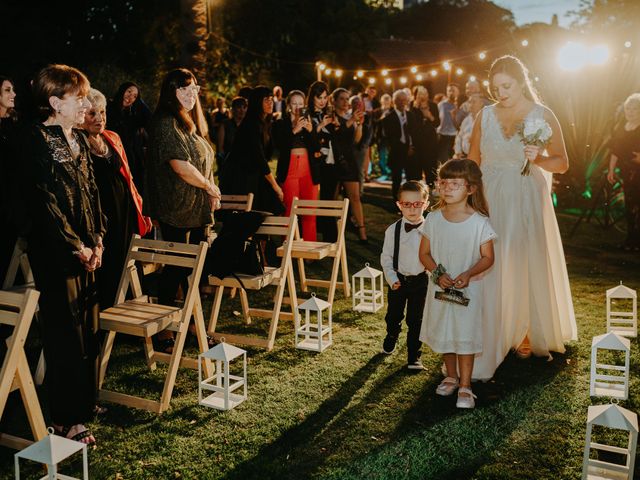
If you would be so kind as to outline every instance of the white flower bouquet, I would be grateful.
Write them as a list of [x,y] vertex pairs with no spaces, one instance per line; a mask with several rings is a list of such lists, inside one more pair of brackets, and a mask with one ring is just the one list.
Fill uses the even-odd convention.
[[[520,125],[519,132],[522,143],[526,146],[536,146],[544,149],[549,143],[552,135],[552,130],[549,124],[543,119],[527,119]],[[521,171],[521,175],[525,176],[530,174],[530,170],[531,162],[525,158],[525,162]]]

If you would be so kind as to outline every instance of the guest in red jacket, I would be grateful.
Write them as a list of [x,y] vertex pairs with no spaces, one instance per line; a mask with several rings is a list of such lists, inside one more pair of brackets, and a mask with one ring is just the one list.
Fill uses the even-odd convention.
[[85,115],[82,127],[87,135],[103,212],[107,217],[107,231],[103,240],[105,248],[101,269],[97,270],[97,277],[100,307],[102,309],[108,308],[114,304],[117,289],[132,235],[136,233],[144,237],[151,229],[151,219],[142,215],[142,199],[134,183],[121,139],[117,133],[105,129],[106,123],[106,97],[96,89],[91,88],[88,97],[91,107]]

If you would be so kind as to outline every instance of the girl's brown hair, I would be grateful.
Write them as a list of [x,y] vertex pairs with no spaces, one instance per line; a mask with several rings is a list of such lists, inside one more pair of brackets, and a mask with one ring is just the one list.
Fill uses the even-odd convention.
[[[523,86],[523,93],[526,98],[538,104],[542,103],[537,92],[534,88],[529,77],[529,73],[527,67],[523,64],[521,60],[514,56],[510,55],[505,55],[497,59],[492,63],[489,74],[489,81],[492,82],[495,75],[499,73],[505,74],[514,79]],[[498,101],[493,95],[493,91],[490,87],[490,93],[493,100]]]
[[[482,177],[482,173],[477,163],[468,159],[452,159],[443,164],[438,170],[438,179],[464,179],[469,185],[469,187],[475,187],[475,191],[467,197],[467,204],[479,213],[485,216],[489,217],[489,207],[484,192]],[[434,210],[443,208],[446,204],[445,199],[441,196],[437,204],[435,205]]]
[[89,81],[85,75],[77,69],[66,65],[57,64],[53,64],[44,68],[37,73],[32,84],[32,91],[34,100],[42,121],[56,113],[49,101],[50,97],[54,96],[62,99],[66,94],[84,96],[88,95],[90,87]]

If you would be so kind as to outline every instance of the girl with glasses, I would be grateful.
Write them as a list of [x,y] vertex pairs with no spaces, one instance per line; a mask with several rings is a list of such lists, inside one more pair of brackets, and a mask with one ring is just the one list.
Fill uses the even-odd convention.
[[[434,351],[443,354],[447,375],[436,389],[436,394],[449,397],[458,389],[457,408],[474,408],[475,404],[471,383],[475,355],[482,353],[485,340],[483,336],[483,273],[492,267],[494,258],[493,241],[496,235],[488,219],[489,212],[483,189],[482,174],[478,166],[471,160],[449,160],[439,170],[436,184],[439,191],[439,201],[434,212],[429,214],[420,229],[422,236],[419,253],[420,262],[431,274],[432,287],[428,289],[420,335],[420,339]],[[449,300],[456,298],[463,301],[457,303]]]

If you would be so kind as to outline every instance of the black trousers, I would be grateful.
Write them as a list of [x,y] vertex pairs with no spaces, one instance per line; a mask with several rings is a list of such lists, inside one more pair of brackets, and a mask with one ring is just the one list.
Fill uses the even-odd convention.
[[439,135],[438,142],[438,159],[437,157],[438,164],[444,163],[452,157],[454,153],[454,145],[456,136],[444,135]]
[[[339,182],[337,168],[334,164],[324,164],[323,162],[321,169],[320,193],[319,196],[320,200],[333,200],[337,199]],[[337,223],[334,217],[320,216],[317,219],[317,229],[322,235],[323,242],[336,242],[338,233],[337,228]]]
[[52,422],[59,425],[70,426],[89,421],[92,417],[97,398],[98,318],[98,304],[94,278],[94,274],[84,271],[76,275],[60,273],[58,268],[52,268],[49,257],[55,253],[39,250],[30,246],[28,254],[36,286],[41,293],[39,300],[39,313],[46,364],[46,376],[45,383],[48,394],[49,408]]
[[422,171],[417,158],[415,155],[408,156],[409,145],[403,145],[401,144],[390,150],[388,163],[391,169],[392,189],[392,194],[394,201],[398,199],[397,197],[398,191],[402,181],[402,173],[405,172],[406,178],[408,180],[420,180],[422,177]]
[[405,319],[408,329],[407,335],[408,363],[412,363],[419,359],[421,355],[421,344],[419,337],[422,321],[423,312],[426,299],[428,280],[426,273],[420,275],[407,277],[400,276],[401,285],[399,289],[395,290],[389,288],[387,298],[388,305],[385,319],[387,327],[387,335],[393,337],[397,338],[401,332],[402,324],[402,320]]
[[[160,304],[171,305],[175,302],[178,287],[182,286],[183,293],[186,295],[188,288],[188,284],[187,279],[190,269],[182,267],[170,266],[165,266],[163,269],[159,279],[158,292],[158,300]],[[163,241],[196,244],[202,241],[206,241],[206,226],[186,228],[176,227],[160,222],[160,225]]]
[[626,246],[635,248],[640,247],[640,168],[627,168],[621,168],[621,175],[623,182],[625,209],[625,215],[627,223],[627,233]]

